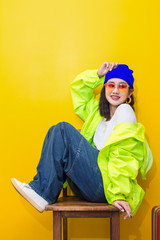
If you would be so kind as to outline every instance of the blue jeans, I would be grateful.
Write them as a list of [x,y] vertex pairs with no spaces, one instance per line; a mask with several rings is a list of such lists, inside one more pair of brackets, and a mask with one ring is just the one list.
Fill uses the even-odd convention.
[[73,126],[65,122],[61,122],[56,125],[51,127],[48,132],[45,139],[43,146],[40,160],[37,169],[37,173],[33,180],[29,184],[35,191],[47,201],[51,204],[51,203],[55,203],[63,187],[63,183],[67,180],[73,192],[79,197],[86,200],[94,202],[106,202],[103,185],[101,173],[98,166],[97,161],[99,151],[94,148]]

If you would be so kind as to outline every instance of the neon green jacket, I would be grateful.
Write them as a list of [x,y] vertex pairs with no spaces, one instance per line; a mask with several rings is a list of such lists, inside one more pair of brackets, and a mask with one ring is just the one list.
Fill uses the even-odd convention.
[[[124,200],[129,202],[132,211],[132,215],[134,215],[140,205],[145,194],[143,190],[138,184],[136,178],[138,174],[138,170],[140,169],[143,180],[151,167],[153,160],[151,152],[145,138],[145,130],[142,124],[138,123],[122,123],[117,125],[99,153],[98,160],[98,164],[102,174],[105,195],[109,204],[112,204],[116,200]],[[99,78],[97,74],[97,70],[88,70],[78,75],[71,84],[71,92],[73,100],[74,109],[76,113],[84,122],[81,133],[94,147],[93,140],[95,131],[98,125],[103,118],[99,112],[99,101],[95,97],[93,90],[104,83],[104,77]]]

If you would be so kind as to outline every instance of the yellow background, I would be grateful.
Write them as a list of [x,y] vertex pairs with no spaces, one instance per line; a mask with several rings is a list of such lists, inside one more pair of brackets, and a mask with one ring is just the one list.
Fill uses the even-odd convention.
[[[154,205],[160,204],[160,155],[159,151],[160,129],[159,122],[160,116],[159,107],[160,89],[159,76],[160,34],[159,30],[160,22],[159,16],[160,4],[158,0],[101,0],[97,1],[85,0],[44,0],[0,0],[0,24],[1,30],[0,47],[1,71],[0,69],[1,87],[0,99],[1,105],[1,145],[1,173],[0,188],[1,196],[0,239],[11,240],[33,240],[52,239],[52,213],[48,212],[41,214],[32,208],[24,199],[19,196],[10,183],[10,178],[15,177],[21,181],[29,182],[36,172],[36,168],[39,158],[44,137],[49,127],[61,121],[68,121],[76,127],[82,127],[82,121],[74,114],[70,92],[70,83],[77,74],[87,69],[97,69],[105,60],[128,64],[134,70],[135,82],[136,113],[138,121],[145,125],[147,138],[153,153],[154,163],[146,181],[138,180],[146,192],[145,198],[135,218],[124,221],[121,216],[121,240],[146,240],[151,239],[151,210]],[[69,239],[74,240],[80,239],[87,240],[95,239],[100,240],[109,239],[109,221],[102,219],[78,219],[69,221]]]

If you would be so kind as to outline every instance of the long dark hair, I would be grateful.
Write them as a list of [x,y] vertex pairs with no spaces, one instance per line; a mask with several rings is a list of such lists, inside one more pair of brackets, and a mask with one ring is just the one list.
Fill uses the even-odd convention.
[[[99,105],[100,115],[104,117],[108,120],[110,119],[110,112],[109,103],[106,98],[105,95],[105,86],[103,86],[100,97]],[[131,102],[129,104],[133,109],[134,111],[134,106],[133,108],[134,102],[134,97],[132,93],[131,98]],[[130,88],[129,89],[130,91]]]

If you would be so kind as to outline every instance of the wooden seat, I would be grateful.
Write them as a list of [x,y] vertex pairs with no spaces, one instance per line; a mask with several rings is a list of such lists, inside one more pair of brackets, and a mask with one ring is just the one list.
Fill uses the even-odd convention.
[[61,225],[62,221],[61,221],[63,218],[63,240],[67,240],[67,218],[110,218],[110,239],[113,240],[119,240],[120,238],[120,217],[119,210],[115,207],[106,203],[93,203],[85,201],[83,201],[74,196],[70,197],[62,197],[55,203],[51,205],[47,205],[46,208],[47,211],[53,211],[53,239],[56,240],[61,240]]

